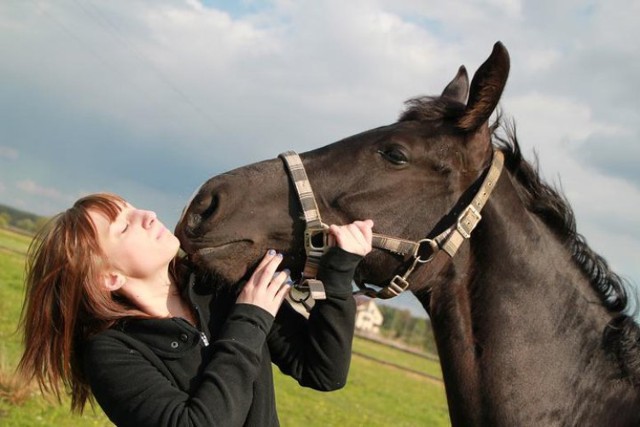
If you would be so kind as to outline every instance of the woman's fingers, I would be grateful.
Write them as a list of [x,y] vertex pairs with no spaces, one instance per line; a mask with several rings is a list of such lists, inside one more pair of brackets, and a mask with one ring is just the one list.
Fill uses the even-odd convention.
[[281,305],[284,299],[289,292],[291,287],[291,282],[289,281],[281,285],[278,290],[275,296],[274,300],[276,300],[278,304],[278,308]]
[[283,258],[282,254],[278,254],[273,251],[269,251],[265,256],[243,288],[237,300],[238,303],[252,304],[262,308],[275,316],[284,298],[289,290],[291,282],[289,270],[285,270],[278,272],[276,271]]
[[253,273],[248,283],[251,283],[253,285],[257,285],[261,283],[266,285],[270,281],[278,266],[281,262],[283,258],[282,255],[273,250],[269,250],[262,260],[256,268]]
[[366,220],[364,221],[356,221],[350,224],[341,226],[333,225],[330,226],[329,231],[330,235],[334,237],[337,245],[346,251],[361,255],[365,255],[371,251],[372,234],[373,220]]

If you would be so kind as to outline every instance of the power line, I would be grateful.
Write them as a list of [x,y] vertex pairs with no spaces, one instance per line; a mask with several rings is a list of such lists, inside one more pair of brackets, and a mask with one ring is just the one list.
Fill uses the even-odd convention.
[[[196,104],[164,73],[145,55],[131,42],[123,32],[94,5],[88,2],[84,4],[78,0],[74,0],[82,12],[102,29],[106,33],[112,38],[122,44],[130,51],[140,64],[151,70],[158,79],[163,84],[198,115],[205,120],[209,126],[215,121],[210,115]],[[121,76],[122,73],[115,69],[103,55],[100,55],[96,49],[84,40],[60,20],[46,10],[34,0],[32,0],[37,10],[58,26],[70,37],[74,40],[99,61],[103,66],[111,71],[115,75]],[[133,79],[126,77],[126,72],[125,76],[133,86],[147,95],[150,93],[138,85]],[[93,9],[93,13],[88,12],[86,5]]]
[[[163,83],[167,85],[175,94],[204,118],[210,121],[212,118],[203,110],[197,105],[176,85],[150,59],[133,44],[129,40],[125,34],[103,13],[92,2],[86,2],[95,12],[106,25],[106,27],[97,21],[103,27],[115,38],[119,39],[122,43],[132,51],[139,61],[149,67]],[[73,0],[80,5],[84,13],[91,17],[86,10],[78,0]]]

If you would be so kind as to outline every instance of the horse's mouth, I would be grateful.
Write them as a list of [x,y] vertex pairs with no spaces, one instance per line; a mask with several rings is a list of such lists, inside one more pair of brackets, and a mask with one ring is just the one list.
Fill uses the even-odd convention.
[[198,245],[190,248],[191,250],[187,251],[190,259],[198,265],[214,271],[217,266],[241,263],[245,262],[248,256],[257,250],[256,249],[253,241],[246,239],[241,239],[213,245],[207,244]]
[[253,242],[246,239],[241,240],[231,241],[223,244],[212,246],[204,246],[195,250],[192,254],[198,258],[205,258],[215,256],[224,256],[224,252],[230,250],[234,253],[239,245],[251,246]]
[[191,247],[187,253],[190,260],[198,267],[224,280],[225,282],[234,283],[242,279],[260,256],[260,250],[253,241],[246,239],[242,239],[214,245],[204,245],[197,247]]

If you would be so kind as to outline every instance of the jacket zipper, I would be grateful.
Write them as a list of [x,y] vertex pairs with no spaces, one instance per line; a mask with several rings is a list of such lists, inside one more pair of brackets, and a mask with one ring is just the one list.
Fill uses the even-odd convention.
[[[196,328],[200,336],[201,341],[204,347],[208,347],[210,343],[205,333],[198,328]],[[194,304],[193,307],[195,310],[197,314],[198,318],[198,323],[202,323],[201,321],[201,317],[200,313],[199,306]]]
[[200,336],[201,340],[202,344],[203,342],[204,347],[208,347],[209,345],[209,341],[206,335],[203,331],[199,331]]

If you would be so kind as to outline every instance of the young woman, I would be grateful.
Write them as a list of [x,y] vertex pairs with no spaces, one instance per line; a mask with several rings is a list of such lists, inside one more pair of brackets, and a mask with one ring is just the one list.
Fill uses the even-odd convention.
[[302,385],[321,390],[336,390],[345,384],[350,358],[356,305],[351,295],[351,280],[359,260],[371,250],[371,220],[359,221],[343,226],[331,226],[330,233],[335,244],[322,259],[318,276],[325,283],[327,299],[316,303],[307,321],[287,304],[280,307],[289,288],[288,271],[277,271],[283,256],[269,250],[244,286],[225,288],[204,277],[196,277],[176,255],[180,245],[176,237],[149,211],[137,209],[115,194],[96,194],[78,200],[73,207],[55,217],[32,243],[27,268],[25,303],[21,319],[25,348],[19,367],[29,377],[35,377],[42,388],[59,395],[61,385],[71,393],[72,409],[81,412],[92,394],[112,422],[120,426],[195,426],[278,425],[271,370],[272,362]]

